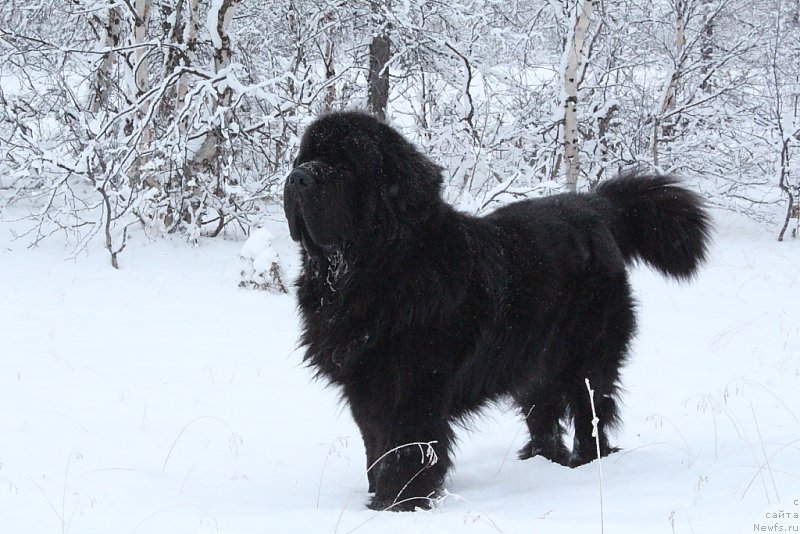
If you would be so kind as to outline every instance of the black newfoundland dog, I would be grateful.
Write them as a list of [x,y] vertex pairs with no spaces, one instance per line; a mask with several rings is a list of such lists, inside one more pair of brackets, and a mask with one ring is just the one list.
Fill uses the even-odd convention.
[[[322,116],[308,127],[285,185],[284,207],[292,238],[302,244],[303,270],[297,282],[305,360],[323,377],[340,387],[365,442],[372,509],[410,510],[432,506],[451,464],[454,424],[489,403],[510,398],[527,422],[531,440],[519,451],[522,459],[538,455],[567,466],[581,466],[597,457],[588,381],[593,391],[601,456],[615,451],[606,435],[618,422],[618,379],[635,327],[634,305],[625,265],[641,259],[669,277],[689,279],[705,257],[710,226],[700,198],[667,176],[626,175],[604,182],[591,194],[569,194],[515,202],[481,218],[458,212],[441,199],[442,170],[391,127],[363,113],[344,112]],[[564,443],[565,424],[575,427],[571,450]]]

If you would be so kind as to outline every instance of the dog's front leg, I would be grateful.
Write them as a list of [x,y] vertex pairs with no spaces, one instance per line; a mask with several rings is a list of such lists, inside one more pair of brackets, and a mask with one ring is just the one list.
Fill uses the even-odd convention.
[[388,428],[387,439],[383,441],[385,449],[375,462],[375,494],[369,506],[374,510],[411,511],[417,508],[429,509],[440,494],[445,477],[451,464],[450,453],[453,433],[449,423],[443,416],[438,416],[429,410],[421,410],[419,405],[408,407],[408,411],[398,410]]

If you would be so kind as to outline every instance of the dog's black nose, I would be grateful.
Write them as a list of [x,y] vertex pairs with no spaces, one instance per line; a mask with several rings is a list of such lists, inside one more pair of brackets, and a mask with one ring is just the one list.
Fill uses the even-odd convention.
[[291,171],[287,177],[286,187],[301,191],[313,186],[315,182],[313,175],[308,171],[300,166]]

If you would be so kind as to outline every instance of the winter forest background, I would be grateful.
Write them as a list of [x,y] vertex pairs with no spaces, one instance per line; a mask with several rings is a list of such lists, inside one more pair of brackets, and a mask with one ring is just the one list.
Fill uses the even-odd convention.
[[[737,532],[800,532],[800,323],[797,319],[800,271],[800,0],[0,0],[0,407],[0,532],[37,534],[371,532],[502,533],[729,534]],[[573,471],[539,458],[518,462],[514,453],[527,440],[519,414],[498,405],[459,431],[458,457],[441,507],[411,515],[368,511],[364,448],[357,428],[334,390],[314,380],[302,363],[295,298],[284,293],[299,268],[281,206],[283,184],[305,126],[324,110],[367,108],[399,128],[445,169],[447,200],[466,212],[484,213],[517,198],[592,188],[599,181],[632,167],[679,174],[711,204],[715,228],[708,261],[691,285],[668,282],[647,267],[631,268],[640,328],[624,373],[624,424],[615,440],[623,451]],[[276,288],[275,294],[237,289],[236,285]]]
[[33,244],[55,233],[66,237],[77,252],[98,235],[115,265],[131,231],[143,229],[149,237],[180,233],[188,238],[247,235],[280,205],[282,181],[292,161],[303,127],[321,111],[354,107],[370,109],[401,128],[446,170],[446,196],[464,210],[480,211],[521,196],[587,188],[630,166],[678,173],[691,180],[713,205],[743,212],[771,227],[779,239],[797,234],[800,181],[800,6],[799,0],[578,0],[541,2],[498,0],[375,0],[371,1],[239,0],[3,0],[0,15],[0,212],[10,206],[24,207],[31,231],[19,237]]

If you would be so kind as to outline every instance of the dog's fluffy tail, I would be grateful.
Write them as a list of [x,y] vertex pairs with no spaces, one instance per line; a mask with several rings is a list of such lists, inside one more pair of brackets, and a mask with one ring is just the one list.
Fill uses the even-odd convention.
[[641,259],[665,275],[684,280],[691,278],[706,257],[711,228],[710,218],[699,195],[679,185],[679,180],[670,176],[646,175],[631,173],[603,182],[596,188],[595,193],[608,202],[604,208],[613,235],[627,263]]

